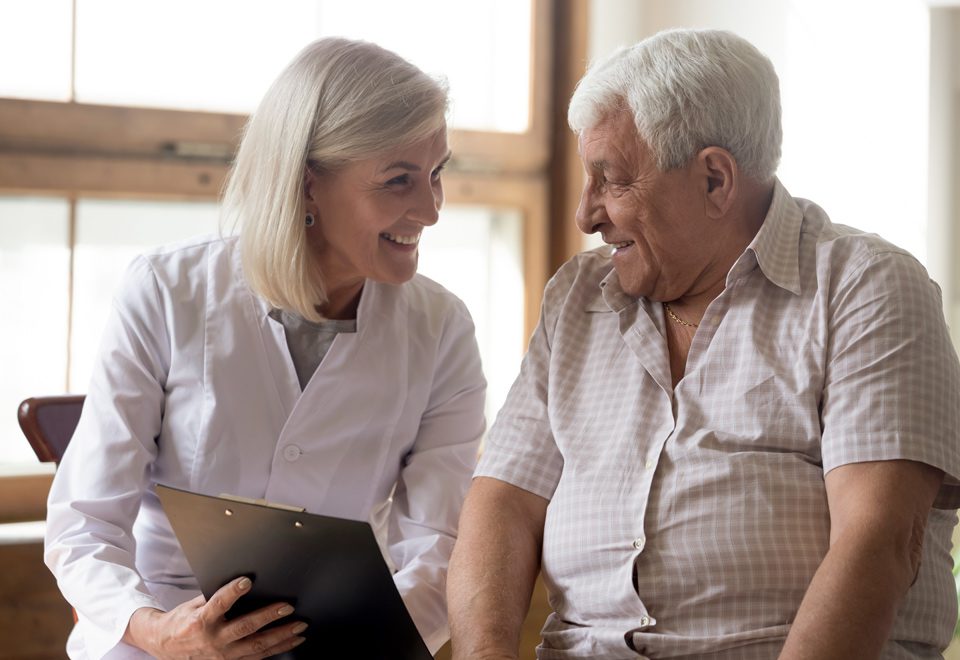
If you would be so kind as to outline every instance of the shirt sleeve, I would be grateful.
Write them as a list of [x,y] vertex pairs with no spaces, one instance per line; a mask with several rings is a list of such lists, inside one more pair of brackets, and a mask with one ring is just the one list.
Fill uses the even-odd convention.
[[871,461],[903,459],[925,463],[945,471],[945,480],[934,504],[938,508],[956,508],[960,503],[960,447],[957,436],[960,426],[960,367],[944,320],[939,288],[929,278],[922,265],[906,253],[892,250],[876,252],[855,267],[831,292],[827,356],[822,404],[822,456],[824,473],[843,464]]
[[79,423],[58,469],[49,496],[44,558],[67,601],[75,608],[83,625],[85,649],[90,658],[101,658],[121,640],[132,612],[141,607],[164,609],[150,593],[135,565],[135,541],[131,530],[139,509],[142,495],[148,484],[148,469],[158,453],[154,438],[159,434],[164,395],[163,385],[169,362],[169,347],[156,279],[148,262],[141,256],[128,268],[111,310]]
[[550,331],[556,326],[560,304],[566,298],[570,288],[569,267],[564,267],[550,282],[545,292],[538,324],[531,338],[517,378],[514,382],[486,440],[475,477],[492,477],[550,500],[559,482],[563,467],[563,458],[556,444],[551,428],[548,406],[548,395],[551,366],[551,350]]
[[486,387],[472,321],[465,306],[458,300],[455,312],[449,315],[442,334],[434,374],[425,376],[433,379],[430,396],[413,448],[401,470],[390,511],[388,538],[389,553],[398,570],[394,577],[399,591],[419,631],[431,653],[435,653],[449,637],[446,603],[446,571],[456,536],[460,510],[475,465],[479,442],[485,428],[484,409]]

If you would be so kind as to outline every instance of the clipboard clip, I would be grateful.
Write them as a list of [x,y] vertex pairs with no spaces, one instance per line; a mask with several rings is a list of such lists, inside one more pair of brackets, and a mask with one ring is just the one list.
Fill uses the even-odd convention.
[[270,502],[264,499],[249,498],[241,496],[226,494],[219,494],[220,498],[241,503],[257,505],[275,509],[299,513],[304,513],[306,508],[283,504]]

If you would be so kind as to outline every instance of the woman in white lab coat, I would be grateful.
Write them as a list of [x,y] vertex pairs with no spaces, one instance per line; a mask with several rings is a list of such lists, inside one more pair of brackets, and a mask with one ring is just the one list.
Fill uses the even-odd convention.
[[80,618],[67,647],[73,658],[204,657],[265,657],[291,649],[303,639],[302,626],[282,603],[226,622],[222,614],[250,587],[242,578],[224,586],[208,603],[203,599],[153,490],[157,482],[205,494],[227,493],[305,507],[310,512],[375,522],[396,572],[395,582],[431,653],[447,639],[444,581],[460,507],[483,429],[484,382],[472,322],[463,303],[436,283],[416,274],[420,232],[436,222],[442,201],[441,171],[448,159],[445,87],[396,55],[368,43],[325,38],[306,47],[276,80],[249,122],[222,202],[225,216],[239,228],[239,236],[201,239],[152,251],[133,261],[117,293],[78,428],[58,470],[49,498],[45,559]]

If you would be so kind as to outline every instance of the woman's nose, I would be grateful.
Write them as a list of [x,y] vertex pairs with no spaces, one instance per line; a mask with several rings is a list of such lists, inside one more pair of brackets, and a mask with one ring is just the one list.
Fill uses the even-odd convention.
[[433,225],[438,221],[439,215],[439,211],[443,203],[443,190],[439,183],[432,183],[418,193],[409,214],[413,219],[424,225]]

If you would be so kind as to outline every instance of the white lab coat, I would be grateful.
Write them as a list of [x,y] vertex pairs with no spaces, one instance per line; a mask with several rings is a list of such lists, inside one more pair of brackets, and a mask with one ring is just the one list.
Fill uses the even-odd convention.
[[168,610],[200,593],[153,490],[156,482],[212,495],[227,493],[306,507],[307,511],[359,520],[381,519],[380,537],[396,568],[395,583],[432,653],[447,639],[445,573],[484,423],[483,414],[485,387],[472,321],[462,301],[422,275],[398,287],[366,281],[358,310],[356,333],[338,335],[302,394],[281,325],[268,316],[269,306],[250,291],[243,280],[236,239],[210,238],[166,248],[141,256],[132,263],[116,296],[79,425],[57,473],[49,498],[45,560],[80,617],[68,647],[72,657],[143,658],[143,654],[120,641],[132,612],[143,605]]

